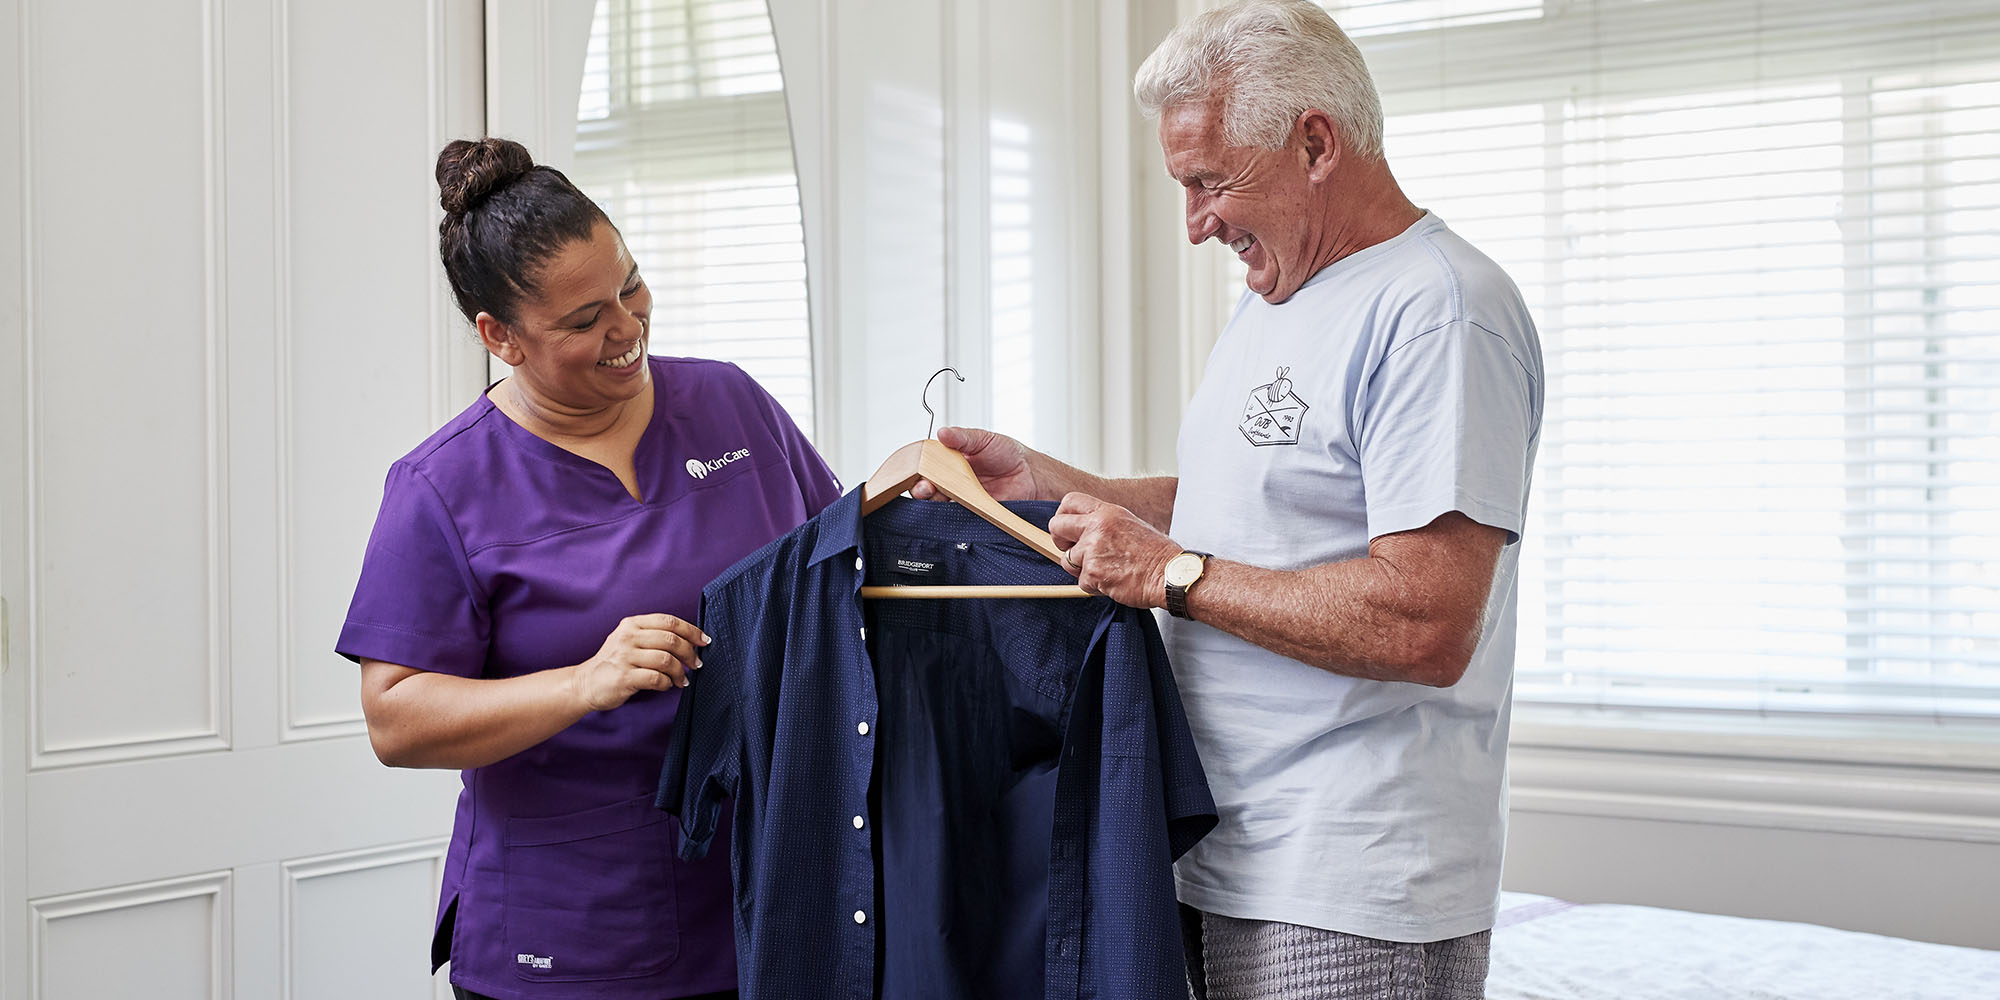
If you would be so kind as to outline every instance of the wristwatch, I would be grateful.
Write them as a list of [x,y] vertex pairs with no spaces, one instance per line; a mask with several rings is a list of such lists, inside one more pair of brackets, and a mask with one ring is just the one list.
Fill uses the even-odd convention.
[[1180,553],[1167,562],[1164,573],[1166,608],[1173,616],[1185,619],[1190,618],[1186,604],[1188,593],[1204,574],[1206,560],[1212,553],[1188,550]]

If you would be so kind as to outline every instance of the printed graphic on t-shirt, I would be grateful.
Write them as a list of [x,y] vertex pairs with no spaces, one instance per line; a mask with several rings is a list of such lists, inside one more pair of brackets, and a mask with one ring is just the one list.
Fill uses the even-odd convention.
[[1291,381],[1286,377],[1290,367],[1278,367],[1273,382],[1253,388],[1245,404],[1239,430],[1253,446],[1298,445],[1304,417],[1310,406],[1295,394]]

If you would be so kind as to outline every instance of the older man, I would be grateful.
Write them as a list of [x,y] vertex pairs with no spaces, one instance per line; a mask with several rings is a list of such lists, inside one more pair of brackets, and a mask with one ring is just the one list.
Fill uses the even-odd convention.
[[1249,267],[1247,294],[1220,337],[1179,432],[1179,477],[1101,479],[991,432],[945,428],[939,439],[963,451],[993,493],[1006,498],[1063,498],[1051,530],[1083,585],[1129,605],[1167,608],[1164,634],[1223,820],[1177,867],[1179,896],[1187,907],[1190,977],[1198,995],[1238,997],[1480,997],[1504,840],[1504,771],[1515,625],[1518,548],[1542,408],[1542,361],[1534,327],[1517,289],[1499,267],[1403,195],[1382,154],[1380,101],[1358,51],[1323,10],[1305,1],[1251,0],[1183,23],[1138,70],[1135,91],[1157,128],[1168,173],[1185,188],[1189,240],[1225,242]]

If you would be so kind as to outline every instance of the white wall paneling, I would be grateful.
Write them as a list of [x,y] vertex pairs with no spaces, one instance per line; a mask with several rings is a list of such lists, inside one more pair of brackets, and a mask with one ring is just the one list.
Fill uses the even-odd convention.
[[1628,726],[1612,732],[1530,723],[1521,726],[1510,752],[1510,826],[1505,875],[1506,887],[1585,901],[1627,902],[1813,923],[1956,944],[2000,949],[2000,788],[1992,781],[1992,746],[1711,732],[1662,733]]
[[[331,651],[356,574],[388,464],[472,400],[483,380],[481,352],[451,306],[437,261],[434,155],[449,139],[480,134],[476,84],[447,72],[448,5],[387,0],[331,5],[294,2],[281,4],[277,26],[276,119],[282,130],[276,150],[276,368],[278,379],[281,643],[286,739],[360,731],[353,671]],[[375,53],[369,65],[354,58],[362,50]]]
[[35,897],[142,881],[168,873],[232,867],[417,841],[447,833],[459,782],[455,772],[385,769],[374,760],[362,739],[342,739],[245,749],[226,754],[164,758],[119,766],[36,773],[27,781],[32,814],[27,849],[34,862],[27,876],[27,892]]
[[1993,844],[1900,835],[1882,835],[1580,812],[1548,812],[1526,803],[1513,808],[1507,848],[1505,887],[1582,901],[1631,903],[1760,918],[1798,921],[1959,945],[2000,948],[2000,871]]
[[[217,389],[226,362],[220,272],[221,211],[219,10],[213,2],[192,10],[136,4],[119,32],[105,33],[99,8],[34,0],[24,10],[25,256],[28,479],[28,663],[33,753],[42,767],[225,747],[226,656],[225,407]],[[132,572],[135,562],[174,568],[169,579]],[[131,80],[146,80],[147,101],[127,99]]]
[[[277,996],[287,956],[277,950],[288,858],[344,859],[388,845],[433,844],[450,828],[456,775],[383,769],[360,734],[356,668],[331,653],[388,465],[479,392],[484,354],[449,312],[436,259],[433,159],[446,137],[480,133],[484,98],[480,0],[378,0],[336,5],[281,0],[121,1],[81,6],[44,0],[0,0],[0,306],[0,767],[0,997]],[[349,995],[431,997],[427,941],[433,862],[385,863],[371,876],[298,863],[302,922],[400,930],[368,964],[407,988]],[[397,887],[381,899],[341,889],[374,880]]]
[[231,913],[229,872],[214,873],[31,901],[34,916],[32,996],[36,1000],[79,1000],[96,997],[145,997],[163,1000],[225,1000],[236,995],[228,977]]
[[[283,892],[282,953],[286,956],[282,1000],[344,1000],[357,997],[421,995],[432,979],[419,964],[380,962],[380,957],[406,950],[408,942],[427,938],[443,865],[444,841],[431,842],[289,862],[282,866]],[[366,923],[352,920],[352,913],[373,910],[384,918]]]
[[2000,844],[2000,788],[1985,768],[1760,758],[1707,752],[1636,752],[1605,749],[1516,745],[1511,755],[1512,806],[1516,811],[1696,822],[1775,829],[1881,835]]
[[29,921],[25,898],[26,855],[24,780],[28,761],[26,655],[18,646],[27,633],[26,511],[30,484],[26,474],[27,376],[26,351],[26,149],[24,129],[24,85],[26,65],[26,11],[24,0],[0,0],[0,66],[12,68],[0,74],[0,995],[21,996],[29,958]]

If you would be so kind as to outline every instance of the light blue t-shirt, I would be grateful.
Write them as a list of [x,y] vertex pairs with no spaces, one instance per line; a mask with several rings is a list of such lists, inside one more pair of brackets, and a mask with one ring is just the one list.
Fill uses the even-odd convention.
[[1280,921],[1390,940],[1425,943],[1489,929],[1495,912],[1505,824],[1505,755],[1513,671],[1519,543],[1542,414],[1542,358],[1536,331],[1517,287],[1496,265],[1428,213],[1399,236],[1336,261],[1278,306],[1246,293],[1215,347],[1181,427],[1172,535],[1181,545],[1231,560],[1284,571],[1366,556],[1371,537],[1423,527],[1451,510],[1508,532],[1487,603],[1484,630],[1464,678],[1450,689],[1351,678],[1316,669],[1199,623],[1164,618],[1163,633],[1222,820],[1176,867],[1180,900],[1203,910],[1241,918]]

